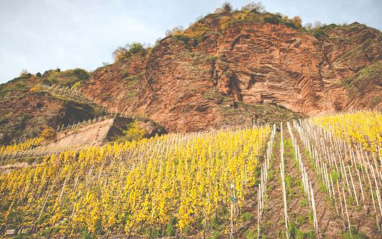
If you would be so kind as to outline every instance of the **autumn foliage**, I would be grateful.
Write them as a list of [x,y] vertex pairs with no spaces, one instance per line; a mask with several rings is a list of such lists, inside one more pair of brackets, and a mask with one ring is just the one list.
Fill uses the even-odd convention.
[[[83,230],[93,234],[103,234],[111,230],[115,233],[130,235],[138,234],[145,228],[165,232],[169,224],[180,234],[186,234],[189,230],[207,227],[221,210],[229,205],[233,189],[238,209],[243,205],[245,196],[256,182],[256,170],[259,155],[264,146],[270,132],[269,126],[235,131],[214,131],[206,133],[176,134],[137,141],[111,144],[100,147],[92,147],[83,149],[78,152],[73,150],[45,157],[43,163],[36,166],[15,170],[8,174],[0,174],[0,225],[15,226],[22,225],[42,233],[47,227],[55,231],[55,235],[70,235],[75,238]],[[221,220],[229,220],[227,215],[223,215]]]

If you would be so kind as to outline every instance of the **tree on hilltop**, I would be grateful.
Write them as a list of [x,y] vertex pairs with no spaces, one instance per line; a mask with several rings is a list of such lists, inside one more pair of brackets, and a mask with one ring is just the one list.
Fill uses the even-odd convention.
[[245,11],[255,11],[259,13],[261,13],[265,11],[265,7],[262,2],[254,3],[256,2],[252,2],[242,7],[242,10]]

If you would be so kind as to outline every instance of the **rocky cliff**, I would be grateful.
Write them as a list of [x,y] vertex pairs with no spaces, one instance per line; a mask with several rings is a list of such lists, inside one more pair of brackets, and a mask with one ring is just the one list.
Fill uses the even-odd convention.
[[[382,109],[382,62],[382,32],[357,23],[341,26],[333,24],[311,31],[281,23],[270,23],[257,20],[236,20],[244,12],[209,14],[181,34],[168,36],[144,55],[134,55],[116,63],[96,70],[82,87],[81,91],[103,105],[128,114],[144,115],[164,125],[171,131],[188,131],[201,130],[227,124],[241,124],[253,116],[258,119],[270,114],[278,114],[278,120],[297,116],[290,112],[295,112],[309,116],[325,113],[358,109]],[[227,17],[231,24],[222,25]],[[261,16],[265,14],[250,13]]]
[[[68,105],[64,99],[29,91],[37,83],[57,84],[78,89],[85,97],[111,111],[153,120],[164,126],[169,132],[182,132],[204,130],[232,125],[248,125],[254,120],[261,123],[283,121],[326,113],[359,109],[382,109],[382,37],[381,32],[361,24],[339,25],[333,24],[308,30],[284,16],[269,13],[245,10],[247,11],[222,12],[208,15],[195,23],[183,31],[174,31],[151,48],[144,51],[130,54],[112,64],[100,68],[91,73],[71,72],[67,75],[50,71],[39,77],[31,76],[8,83],[0,87],[0,100],[2,105],[0,127],[18,127],[23,122],[25,128],[31,124],[29,118],[16,125],[9,123],[13,113],[12,105],[17,102],[17,113],[32,116],[41,113],[52,118],[47,124],[54,127],[63,122],[72,122],[71,113],[54,105]],[[18,98],[6,92],[18,82],[28,85],[21,90]],[[97,115],[97,110],[90,109],[81,118]],[[77,113],[84,112],[82,105]],[[66,117],[55,117],[61,114]]]

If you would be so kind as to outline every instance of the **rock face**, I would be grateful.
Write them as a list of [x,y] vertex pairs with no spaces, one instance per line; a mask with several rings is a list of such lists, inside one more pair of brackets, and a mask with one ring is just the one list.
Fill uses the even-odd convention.
[[167,132],[160,126],[151,121],[147,120],[129,118],[119,117],[112,117],[112,118],[104,116],[91,121],[85,122],[75,125],[71,128],[68,128],[62,131],[57,132],[54,138],[48,141],[41,147],[41,151],[44,151],[54,153],[61,152],[69,149],[87,147],[96,146],[100,146],[108,142],[116,140],[117,138],[126,134],[124,131],[128,130],[132,122],[138,122],[138,127],[143,130],[144,133],[141,138],[149,138],[157,135],[161,135]]
[[51,84],[54,82],[61,87],[67,87],[88,78],[87,72],[81,69],[69,70],[62,72],[59,69],[47,71],[38,77],[30,74],[25,74],[10,81],[5,84],[0,84],[0,144],[8,144],[38,136],[44,128],[51,128],[55,129],[62,125],[66,125],[96,117],[102,115],[104,112],[90,104],[78,101],[67,95],[58,94],[44,90],[39,84]]
[[109,119],[106,119],[102,121],[92,124],[87,125],[76,130],[63,131],[57,133],[56,140],[46,146],[55,150],[61,150],[69,148],[74,146],[78,147],[91,146],[97,146],[101,145],[105,142],[110,130],[113,126],[114,122],[113,118]]
[[[382,39],[381,32],[357,23],[346,26],[329,25],[316,34],[305,32],[279,24],[248,22],[241,22],[219,30],[219,22],[224,16],[211,14],[199,22],[210,29],[202,34],[202,40],[186,39],[174,36],[165,38],[145,56],[136,55],[125,60],[96,70],[82,87],[81,91],[99,103],[120,112],[135,115],[143,115],[163,125],[171,131],[187,131],[202,130],[226,124],[241,124],[252,116],[261,118],[263,113],[276,112],[269,109],[270,104],[285,110],[278,119],[287,119],[291,111],[310,116],[324,113],[358,109],[382,109],[382,76],[375,73],[381,71],[382,47]],[[250,108],[259,106],[263,108],[255,110]],[[231,122],[225,122],[228,117]],[[184,32],[191,31],[192,27]]]
[[[92,122],[70,129],[58,132],[54,140],[45,145],[49,150],[56,152],[75,147],[81,148],[82,147],[99,146],[104,144],[107,142],[112,141],[119,136],[124,135],[123,131],[128,129],[130,124],[137,119],[119,117],[111,118],[105,118],[101,117],[97,122]],[[166,133],[161,127],[150,121],[146,120],[138,120],[139,127],[143,129],[146,134],[142,136],[147,138]]]
[[[276,122],[333,112],[361,109],[382,109],[382,32],[357,23],[340,26],[334,24],[309,30],[293,24],[292,20],[283,18],[279,15],[252,11],[237,11],[211,14],[198,21],[183,32],[174,34],[163,39],[151,49],[128,54],[113,64],[102,67],[91,73],[78,69],[64,71],[50,70],[40,76],[27,74],[0,86],[0,143],[27,136],[36,136],[41,130],[41,124],[56,128],[62,124],[70,124],[97,116],[104,113],[96,109],[100,105],[106,107],[109,112],[118,112],[131,117],[152,120],[163,126],[170,132],[183,132],[204,130],[236,125],[248,125],[252,123]],[[65,96],[50,95],[35,89],[37,84],[47,84],[76,89],[97,106],[84,104],[81,100],[68,100]]]
[[89,105],[53,97],[49,94],[44,92],[38,92],[32,93],[28,92],[20,95],[15,94],[12,98],[0,100],[0,144],[4,144],[12,139],[15,139],[20,136],[19,140],[30,137],[36,137],[41,130],[45,127],[53,127],[55,130],[58,126],[72,124],[81,120],[92,118],[99,115],[100,113],[96,111]]

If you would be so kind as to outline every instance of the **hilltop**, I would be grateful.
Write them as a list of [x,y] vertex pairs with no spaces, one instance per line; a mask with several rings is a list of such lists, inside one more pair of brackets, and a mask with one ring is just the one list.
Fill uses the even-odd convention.
[[[230,122],[242,122],[245,114],[256,115],[269,109],[270,105],[306,115],[311,116],[327,112],[335,112],[366,108],[381,109],[381,39],[381,32],[361,24],[355,23],[345,26],[330,25],[310,31],[280,22],[278,15],[240,11],[231,13],[210,14],[183,32],[176,32],[162,40],[144,56],[135,54],[114,64],[97,70],[83,86],[81,90],[103,105],[127,112],[138,112],[164,124],[172,131],[191,131],[212,128],[217,124],[224,124],[226,119]],[[279,120],[289,113],[283,112]]]
[[[1,132],[0,143],[28,136],[37,136],[43,129],[43,125],[56,128],[63,124],[70,124],[101,115],[106,111],[122,113],[129,116],[150,119],[165,127],[168,132],[187,132],[205,130],[233,125],[248,125],[254,120],[260,123],[284,121],[327,113],[361,109],[382,109],[382,103],[382,44],[382,36],[380,31],[361,24],[317,26],[311,30],[301,26],[301,19],[270,13],[255,7],[237,11],[221,9],[200,19],[185,30],[176,28],[151,48],[144,48],[138,44],[132,44],[129,49],[121,48],[116,50],[117,60],[112,64],[101,67],[91,73],[78,69],[61,72],[53,70],[37,75],[26,74],[0,86],[0,128]],[[59,86],[81,93],[83,99],[89,99],[91,103],[47,93],[35,87],[40,84]]]

